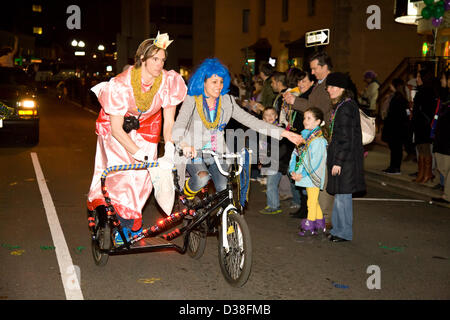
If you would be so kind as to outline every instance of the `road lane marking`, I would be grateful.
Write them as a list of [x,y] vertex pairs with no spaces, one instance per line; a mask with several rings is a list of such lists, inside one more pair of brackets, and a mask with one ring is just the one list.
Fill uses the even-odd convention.
[[355,198],[352,200],[357,201],[383,201],[400,202],[426,202],[425,200],[407,199],[397,199],[379,198]]
[[72,260],[56,211],[51,195],[48,188],[36,153],[32,151],[31,156],[39,188],[41,193],[44,206],[54,245],[63,285],[67,301],[68,300],[84,300],[79,281],[77,276],[74,276],[75,270]]

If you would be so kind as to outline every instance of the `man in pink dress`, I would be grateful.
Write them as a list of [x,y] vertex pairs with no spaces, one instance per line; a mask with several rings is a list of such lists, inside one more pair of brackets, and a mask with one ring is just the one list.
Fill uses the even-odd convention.
[[[173,70],[167,71],[163,69],[167,54],[166,49],[171,42],[166,34],[158,34],[157,38],[144,40],[137,50],[135,57],[135,64],[107,82],[100,83],[91,90],[96,93],[102,108],[96,123],[97,142],[94,173],[88,196],[87,204],[88,210],[92,211],[99,206],[106,204],[101,189],[100,176],[107,167],[115,165],[129,164],[144,161],[147,156],[148,161],[153,161],[157,159],[157,147],[160,137],[163,117],[164,121],[163,134],[165,145],[165,156],[173,157],[174,149],[171,134],[175,116],[176,106],[184,100],[187,90],[185,83],[181,76]],[[111,173],[106,180],[106,186],[113,205],[127,235],[139,233],[142,226],[142,209],[152,190],[152,185],[149,170],[131,170]],[[124,119],[129,116],[133,116],[139,119],[139,129],[126,132],[123,127]],[[115,236],[116,245],[123,244],[123,240],[117,232]]]

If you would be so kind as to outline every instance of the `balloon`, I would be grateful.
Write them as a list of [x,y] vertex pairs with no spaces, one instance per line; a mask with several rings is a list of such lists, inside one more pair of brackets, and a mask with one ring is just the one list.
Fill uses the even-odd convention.
[[432,16],[436,18],[440,18],[441,17],[444,15],[445,11],[444,7],[441,5],[435,5],[433,9],[432,10]]
[[445,0],[444,2],[444,6],[445,10],[450,10],[450,0]]
[[426,6],[430,6],[433,5],[434,1],[435,0],[424,0],[424,4],[425,2]]
[[429,19],[432,15],[432,9],[429,7],[425,7],[424,9],[423,7],[421,14],[424,19]]
[[440,26],[443,20],[443,17],[439,17],[441,18],[433,18],[432,21],[432,25],[437,28]]

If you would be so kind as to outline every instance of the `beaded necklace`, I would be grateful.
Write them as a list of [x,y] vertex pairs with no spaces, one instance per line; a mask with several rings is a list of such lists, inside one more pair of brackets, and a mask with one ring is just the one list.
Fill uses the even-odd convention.
[[315,127],[312,131],[307,139],[304,144],[297,148],[297,152],[299,155],[299,159],[296,163],[295,170],[296,172],[303,161],[309,147],[313,140],[317,139],[315,138],[323,137],[323,133],[320,127]]
[[337,105],[336,109],[332,112],[330,120],[331,124],[330,129],[330,136],[329,141],[331,141],[333,133],[335,117],[337,112],[339,108],[340,107],[345,103],[351,100],[352,99],[348,98],[343,101],[342,101]]
[[151,89],[145,92],[142,92],[141,85],[141,76],[142,68],[137,68],[137,69],[133,67],[131,71],[131,83],[133,91],[133,94],[138,111],[142,113],[147,111],[151,106],[155,95],[158,91],[162,81],[162,73],[155,79]]
[[203,105],[203,95],[199,95],[194,97],[196,105],[197,110],[202,121],[205,127],[210,130],[215,129],[217,128],[219,123],[222,110],[222,104],[221,106],[222,100],[220,96],[217,108],[215,120],[213,122],[209,121],[208,120],[205,115]]

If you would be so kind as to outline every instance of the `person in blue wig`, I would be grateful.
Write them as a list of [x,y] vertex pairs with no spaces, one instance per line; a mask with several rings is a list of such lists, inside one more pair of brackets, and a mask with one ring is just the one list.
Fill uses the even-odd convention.
[[286,138],[296,145],[304,142],[303,138],[299,135],[258,119],[245,111],[237,104],[233,96],[229,95],[230,75],[228,69],[216,58],[211,58],[203,61],[197,68],[188,82],[188,93],[181,107],[173,128],[172,135],[174,143],[182,149],[184,157],[190,159],[185,166],[190,176],[184,183],[184,192],[188,199],[193,199],[198,192],[207,184],[211,177],[217,192],[223,191],[226,187],[227,178],[222,175],[212,157],[197,157],[197,150],[210,149],[219,153],[231,152],[225,142],[225,129],[228,122],[232,118],[261,134],[280,140]]

